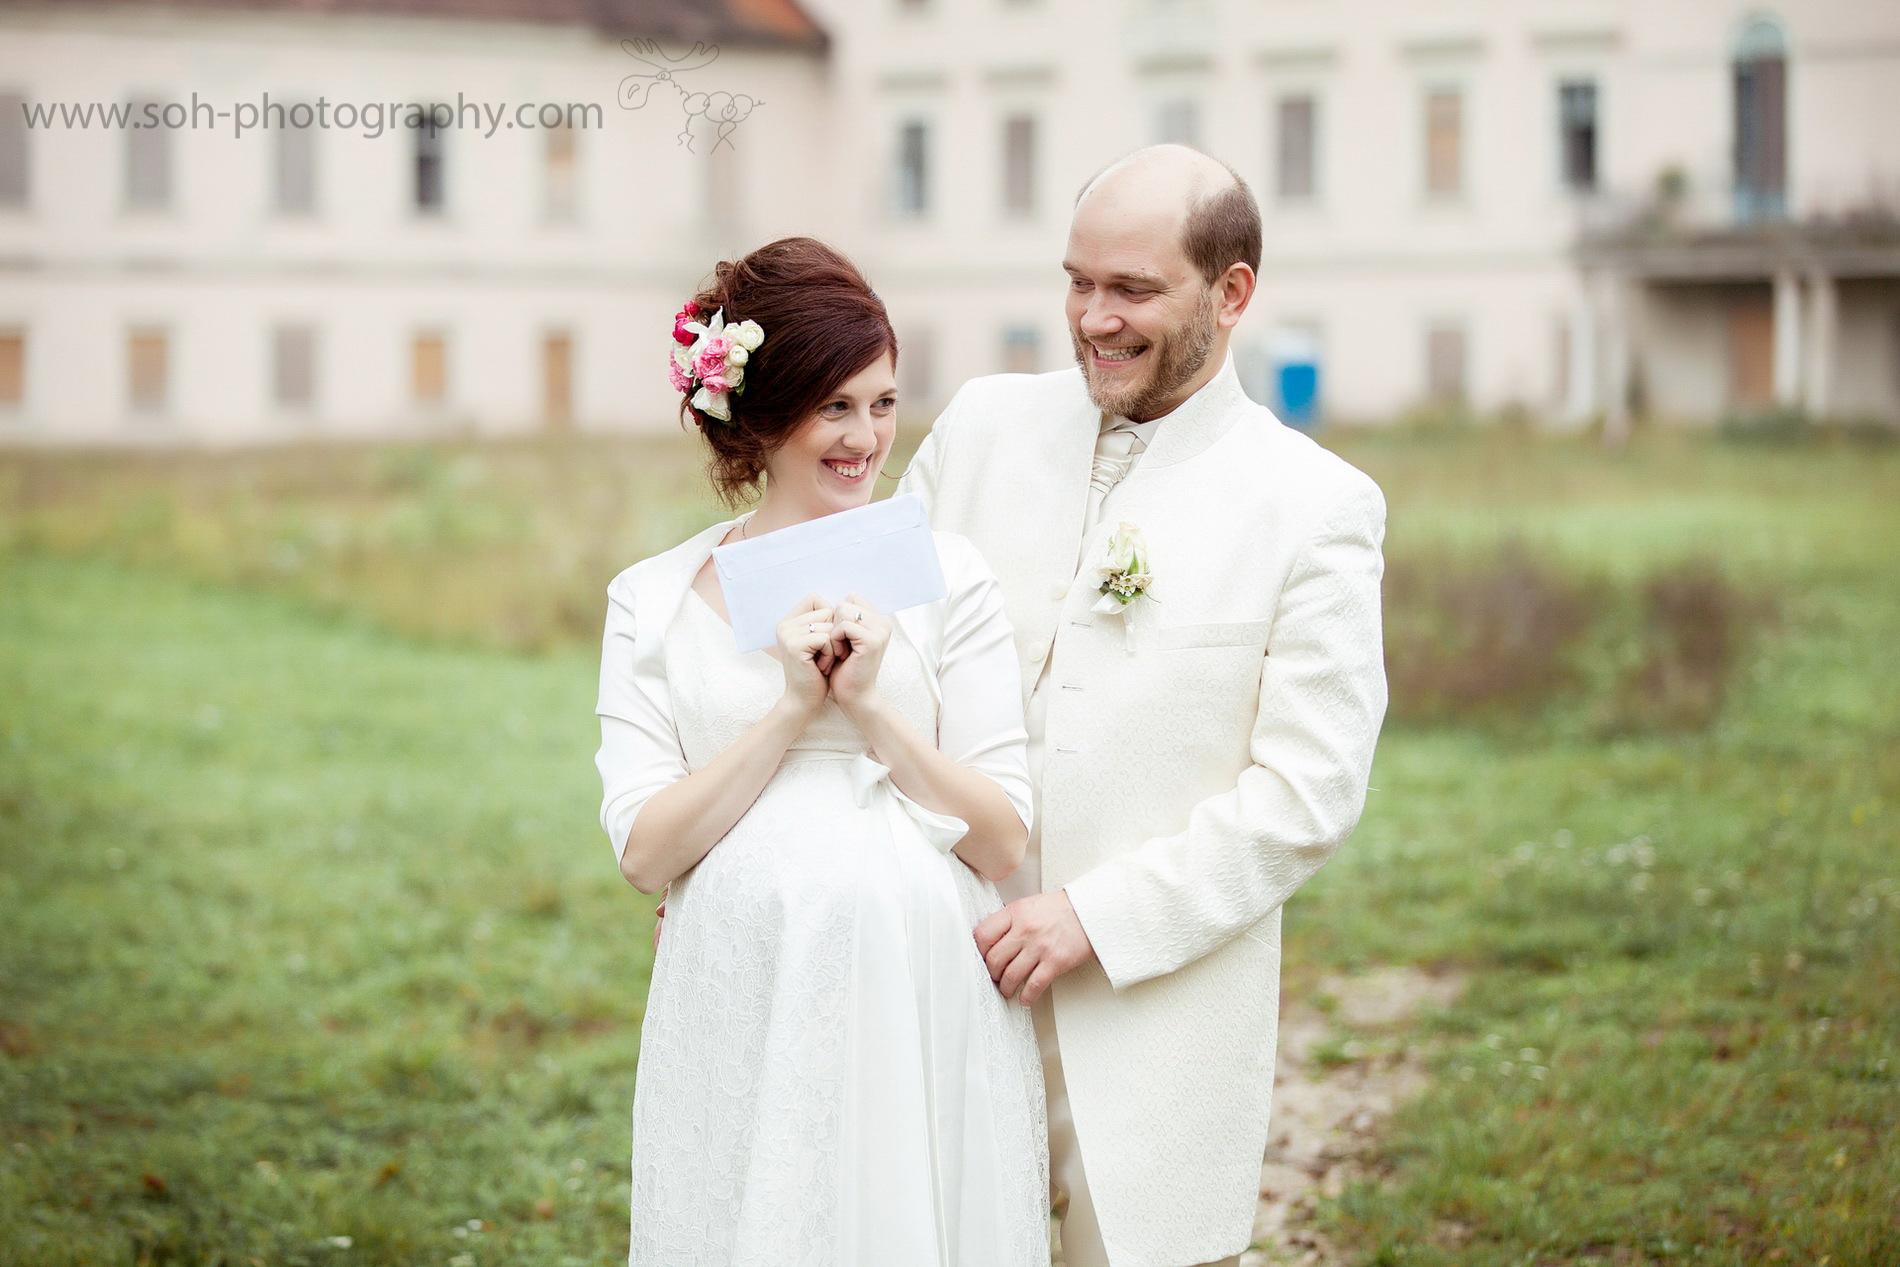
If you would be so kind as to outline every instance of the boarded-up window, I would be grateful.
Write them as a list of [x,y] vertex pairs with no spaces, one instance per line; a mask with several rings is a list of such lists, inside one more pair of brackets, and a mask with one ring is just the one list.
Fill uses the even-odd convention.
[[935,388],[934,365],[934,332],[928,328],[918,327],[906,331],[898,369],[900,400],[905,408],[914,411],[927,409],[932,401]]
[[292,409],[308,408],[315,399],[315,382],[316,338],[314,329],[307,325],[283,325],[273,330],[272,347],[272,378],[274,399],[279,406]]
[[544,154],[546,186],[546,212],[550,220],[565,222],[575,219],[578,205],[577,138],[575,129],[565,123],[545,131]]
[[728,241],[736,234],[744,213],[739,149],[729,141],[716,143],[703,160],[705,175],[705,222],[726,235]]
[[1436,198],[1458,197],[1462,191],[1462,95],[1456,88],[1441,88],[1428,89],[1425,99],[1425,190],[1428,196]]
[[545,425],[551,429],[564,430],[571,426],[573,415],[573,336],[565,331],[554,331],[544,335],[542,349],[543,373],[543,417]]
[[1597,135],[1598,127],[1597,87],[1593,81],[1565,81],[1559,85],[1560,144],[1564,188],[1575,193],[1589,193],[1597,189]]
[[1767,285],[1749,287],[1731,300],[1728,309],[1728,403],[1735,408],[1762,408],[1773,403],[1774,319],[1772,291]]
[[152,124],[155,116],[147,114],[148,106],[165,104],[138,99],[131,103],[134,120],[145,126],[129,127],[122,133],[125,149],[125,203],[128,208],[159,211],[170,205],[172,190],[172,134],[170,129]]
[[276,128],[273,177],[275,209],[281,215],[310,215],[316,210],[316,182],[317,132],[314,127],[287,126]]
[[447,398],[447,349],[446,336],[439,332],[426,331],[414,335],[411,352],[412,378],[412,398],[419,404],[429,405],[442,403]]
[[29,161],[28,138],[24,112],[25,100],[20,94],[0,92],[0,205],[17,207],[27,205],[29,193]]
[[1008,373],[1034,374],[1040,369],[1041,341],[1038,330],[1033,326],[1020,325],[1007,327],[1002,334],[1002,371]]
[[25,388],[25,331],[16,329],[0,329],[0,407],[16,407],[23,403]]
[[1464,326],[1456,321],[1433,322],[1426,330],[1426,394],[1431,401],[1442,404],[1464,404],[1468,398],[1467,355],[1467,338]]
[[169,392],[169,339],[166,331],[157,327],[135,327],[127,333],[127,392],[129,406],[136,412],[158,412],[166,408]]
[[1009,214],[1023,216],[1032,215],[1035,209],[1036,120],[1028,115],[1016,115],[1005,119],[1003,127],[1003,209]]
[[1316,168],[1317,119],[1315,99],[1307,93],[1280,98],[1276,107],[1277,148],[1275,158],[1276,194],[1283,201],[1311,200],[1317,193]]

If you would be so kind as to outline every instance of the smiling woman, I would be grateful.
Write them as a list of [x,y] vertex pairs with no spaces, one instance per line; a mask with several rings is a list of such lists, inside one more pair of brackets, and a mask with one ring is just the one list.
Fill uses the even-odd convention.
[[756,509],[624,570],[609,586],[598,701],[602,820],[625,879],[643,892],[668,891],[643,1027],[635,1091],[629,1263],[636,1267],[771,1262],[959,1267],[1046,1267],[1048,1172],[1041,1066],[1029,1017],[995,989],[971,930],[1002,907],[996,885],[1022,862],[1031,814],[1024,721],[1014,640],[996,578],[967,539],[935,534],[947,595],[888,615],[850,594],[808,598],[783,617],[772,649],[738,651],[711,556],[715,547],[867,504],[894,438],[896,341],[883,305],[851,262],[818,241],[792,237],[725,264],[676,318],[670,376],[710,451],[713,483],[730,504],[763,490]]
[[[692,392],[681,406],[682,421],[697,425],[711,453],[710,475],[721,496],[733,506],[755,494],[772,456],[816,413],[826,423],[857,412],[858,400],[846,409],[843,389],[873,393],[872,402],[889,396],[882,413],[887,420],[877,454],[867,447],[853,448],[834,435],[835,451],[809,458],[834,457],[844,478],[868,459],[888,452],[894,405],[894,379],[898,342],[883,305],[853,263],[832,248],[812,238],[792,237],[770,243],[737,260],[720,262],[709,285],[694,296],[686,316],[721,317],[728,330],[752,322],[763,336],[742,362],[743,382],[726,401],[729,419],[703,408],[704,397]],[[876,465],[855,473],[867,485]]]

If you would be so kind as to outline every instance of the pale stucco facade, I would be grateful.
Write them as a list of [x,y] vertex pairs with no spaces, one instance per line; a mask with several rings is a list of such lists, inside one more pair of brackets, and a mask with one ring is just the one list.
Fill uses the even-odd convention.
[[[1900,421],[1900,86],[1900,8],[1832,0],[1763,9],[1737,3],[1311,3],[1307,0],[806,0],[828,47],[732,46],[689,82],[759,100],[715,156],[675,144],[683,119],[671,98],[624,111],[615,89],[637,66],[610,32],[552,23],[137,6],[0,8],[0,95],[34,101],[208,98],[596,103],[601,124],[574,134],[571,217],[550,216],[548,142],[536,130],[446,134],[440,207],[418,211],[413,137],[319,134],[311,211],[276,211],[271,135],[174,132],[166,207],[128,208],[126,135],[103,130],[26,133],[24,197],[10,198],[0,169],[0,437],[19,442],[177,443],[430,430],[635,429],[675,425],[660,365],[671,310],[716,258],[785,233],[814,232],[854,253],[888,302],[905,345],[906,412],[921,421],[967,376],[1068,362],[1059,261],[1073,191],[1115,154],[1154,139],[1186,138],[1233,163],[1260,196],[1267,240],[1259,294],[1235,344],[1249,392],[1278,408],[1282,361],[1318,363],[1317,419],[1379,423],[1437,396],[1486,412],[1518,405],[1558,426],[1641,411],[1690,422],[1773,402]],[[1738,59],[1776,56],[1770,196],[1737,198]],[[1681,192],[1648,237],[1622,232],[1671,168]],[[1806,226],[1853,214],[1866,226],[1844,244]],[[152,334],[163,336],[162,383],[154,401]],[[282,330],[297,344],[286,394]]]

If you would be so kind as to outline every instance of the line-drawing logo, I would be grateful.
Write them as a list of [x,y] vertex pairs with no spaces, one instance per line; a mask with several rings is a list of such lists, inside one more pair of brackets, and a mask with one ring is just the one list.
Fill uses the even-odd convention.
[[619,85],[618,100],[623,109],[638,110],[648,104],[653,90],[663,83],[675,89],[683,116],[683,127],[676,137],[677,143],[694,151],[694,119],[704,119],[714,132],[713,149],[732,144],[731,138],[739,123],[764,102],[747,95],[722,91],[710,92],[688,90],[676,77],[709,66],[720,56],[719,46],[696,42],[690,51],[677,58],[667,55],[657,40],[621,40],[622,50],[651,70],[629,74]]

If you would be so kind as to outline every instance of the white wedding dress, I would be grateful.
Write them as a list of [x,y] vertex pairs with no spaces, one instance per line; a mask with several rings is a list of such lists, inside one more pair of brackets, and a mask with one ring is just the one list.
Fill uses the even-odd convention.
[[[695,868],[672,884],[643,1025],[633,1113],[631,1267],[1043,1267],[1048,1263],[1046,1115],[1039,1058],[1029,1012],[998,995],[972,937],[974,924],[1001,905],[996,890],[947,849],[964,825],[903,798],[844,713],[828,702],[797,741],[750,810]],[[664,636],[665,685],[687,769],[700,769],[764,714],[782,693],[782,668],[767,652],[737,653],[730,627],[691,590]],[[1021,716],[957,717],[939,716],[954,647],[947,648],[937,681],[899,621],[879,676],[886,701],[945,750],[1020,760]],[[1002,650],[985,658],[984,673],[1008,673],[1008,691],[948,691],[953,712],[963,697],[1015,701],[1015,663],[998,603],[1001,638],[967,639]]]

